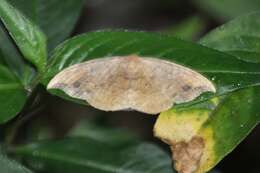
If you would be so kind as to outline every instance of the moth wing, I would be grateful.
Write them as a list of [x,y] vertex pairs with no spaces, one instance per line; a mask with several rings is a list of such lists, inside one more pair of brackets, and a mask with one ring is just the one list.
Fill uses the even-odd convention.
[[128,56],[126,57],[113,57],[98,59],[74,65],[65,69],[59,73],[52,79],[48,85],[49,89],[53,88],[60,89],[72,97],[85,100],[91,105],[96,108],[108,111],[112,111],[128,109],[132,109],[147,113],[154,114],[170,109],[174,103],[181,103],[190,101],[194,99],[204,92],[215,92],[215,87],[210,81],[200,74],[186,67],[168,61],[152,58],[133,56]]

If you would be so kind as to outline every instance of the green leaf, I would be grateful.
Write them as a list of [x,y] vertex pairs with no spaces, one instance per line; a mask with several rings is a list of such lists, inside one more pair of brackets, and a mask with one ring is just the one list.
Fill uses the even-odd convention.
[[200,45],[184,41],[171,37],[159,34],[155,34],[140,32],[106,31],[108,32],[95,32],[78,36],[67,41],[58,47],[54,52],[51,60],[48,66],[48,69],[42,82],[46,85],[56,74],[65,68],[74,64],[92,59],[111,56],[136,54],[142,56],[146,56],[155,57],[168,60],[188,67],[201,73],[214,83],[217,89],[216,95],[221,95],[243,88],[251,86],[255,86],[260,84],[260,69],[258,63],[244,61],[234,56],[201,46]]
[[1,173],[33,173],[30,170],[21,165],[17,162],[8,158],[7,156],[2,153],[0,153],[0,163]]
[[200,42],[203,45],[223,51],[231,54],[247,61],[256,62],[260,63],[260,30],[259,32],[260,24],[260,12],[254,12],[237,18],[226,24],[214,30],[201,39]]
[[48,40],[48,47],[50,50],[52,49],[68,37],[72,31],[75,25],[80,14],[80,12],[84,4],[84,0],[63,0],[62,2],[59,0],[47,0],[49,1],[43,0],[9,0],[9,2],[24,13],[27,17],[41,28],[47,36]]
[[[212,117],[211,121],[207,123],[215,129],[216,144],[216,152],[219,156],[219,160],[223,158],[228,153],[234,149],[251,131],[260,121],[260,110],[259,106],[260,100],[260,87],[256,86],[236,93],[231,94],[222,101],[223,103],[216,108],[215,114],[219,114]],[[214,30],[199,41],[204,45],[229,53],[236,56],[240,59],[251,62],[260,62],[260,29],[259,31],[260,23],[260,15],[259,11],[254,13],[248,14],[237,18],[226,24]]]
[[[79,173],[87,172],[96,173],[111,173],[115,172],[120,173],[172,173],[171,160],[167,154],[158,147],[152,144],[146,143],[140,143],[134,140],[123,140],[119,137],[125,135],[126,138],[128,133],[118,132],[113,134],[102,130],[90,129],[90,128],[85,132],[88,134],[99,134],[97,135],[89,135],[78,137],[71,137],[56,141],[45,141],[34,143],[16,148],[13,151],[16,155],[25,159],[30,166],[39,171],[54,172],[74,173],[75,171]],[[109,131],[114,131],[110,129],[106,129]]]
[[260,121],[260,110],[259,106],[260,100],[260,87],[255,87],[251,88],[248,88],[232,94],[224,99],[215,110],[213,115],[212,113],[212,117],[205,125],[205,126],[213,128],[214,133],[214,137],[216,145],[215,146],[216,159],[219,161],[222,159],[236,147],[251,131]]
[[0,49],[1,57],[3,58],[0,58],[7,67],[8,65],[9,69],[11,69],[21,82],[24,86],[24,87],[29,88],[29,85],[32,79],[35,75],[35,71],[34,68],[29,65],[20,54],[12,41],[8,35],[8,34],[1,25],[0,30]]
[[201,8],[209,13],[214,16],[223,20],[231,19],[240,15],[248,13],[254,11],[260,10],[260,1],[258,0],[249,0],[251,1],[243,0],[194,0],[195,4],[197,4],[198,7]]
[[46,64],[46,59],[47,55],[46,50],[46,40],[45,36],[38,28],[35,24],[34,24],[21,13],[7,2],[6,0],[1,0],[0,3],[0,17],[16,43],[22,53],[26,59],[33,63],[37,68],[39,72],[43,72],[45,68]]
[[[260,109],[259,105],[260,101],[260,86],[254,86],[231,93],[221,97],[215,98],[210,101],[178,109],[174,109],[168,112],[162,113],[157,121],[156,127],[155,131],[158,137],[171,141],[176,141],[176,135],[174,138],[172,134],[177,125],[179,131],[178,136],[182,136],[183,139],[188,134],[193,134],[192,137],[196,136],[202,137],[205,145],[203,159],[205,161],[200,163],[198,171],[200,173],[204,173],[213,167],[236,147],[251,131],[260,121]],[[208,46],[231,54],[247,62],[259,62],[260,56],[256,59],[252,59],[252,54],[258,51],[257,45],[260,45],[260,40],[256,38],[260,36],[260,31],[256,29],[259,24],[259,13],[253,13],[238,18],[218,28],[202,38],[201,42],[204,46]],[[250,46],[246,44],[248,40],[241,42],[235,39],[242,37],[246,38],[250,34],[250,41],[254,40],[251,45],[256,45],[254,46]],[[236,53],[236,51],[244,51],[243,57]],[[189,124],[190,128],[188,129],[182,124]]]
[[127,132],[126,130],[118,129],[112,129],[108,127],[103,127],[95,125],[93,124],[95,123],[90,123],[85,120],[81,120],[68,134],[69,137],[83,137],[88,138],[101,142],[113,144],[114,142],[122,144],[123,143],[128,143],[137,139],[137,137],[131,133]]
[[18,79],[9,69],[2,65],[0,65],[0,115],[0,124],[6,122],[16,116],[22,109],[26,101],[27,97],[26,92],[23,86]]

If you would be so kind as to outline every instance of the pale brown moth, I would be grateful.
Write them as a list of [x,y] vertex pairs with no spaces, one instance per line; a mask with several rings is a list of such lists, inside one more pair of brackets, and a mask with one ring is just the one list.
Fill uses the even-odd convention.
[[73,65],[63,70],[52,79],[48,85],[48,89],[60,89],[73,98],[81,99],[86,101],[95,108],[107,111],[128,110],[135,110],[150,114],[156,114],[169,109],[176,103],[181,103],[188,102],[194,99],[204,92],[216,92],[214,85],[206,78],[197,72],[185,67],[172,62],[150,57],[141,57],[133,55],[122,57],[123,56],[101,58]]

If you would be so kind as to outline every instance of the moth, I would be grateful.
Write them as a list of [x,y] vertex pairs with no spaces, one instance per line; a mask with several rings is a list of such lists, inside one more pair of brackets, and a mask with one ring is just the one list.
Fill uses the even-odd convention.
[[94,107],[106,111],[130,110],[134,110],[150,114],[156,114],[169,109],[175,104],[177,104],[191,101],[204,92],[216,92],[214,85],[206,78],[197,72],[176,63],[151,57],[140,57],[136,55],[131,55],[127,56],[120,56],[100,58],[73,65],[59,72],[49,83],[47,89],[58,89],[62,90],[71,97],[84,100]]

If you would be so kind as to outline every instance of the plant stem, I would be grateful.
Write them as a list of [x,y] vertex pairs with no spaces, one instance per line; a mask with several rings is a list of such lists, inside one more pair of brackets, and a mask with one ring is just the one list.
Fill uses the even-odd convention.
[[32,110],[25,114],[21,115],[20,116],[20,117],[14,124],[11,128],[9,132],[8,130],[8,134],[5,141],[7,145],[12,145],[14,141],[17,136],[17,133],[22,126],[29,120],[34,116],[38,114],[42,109],[43,111],[44,105],[43,105],[41,106],[40,106]]

